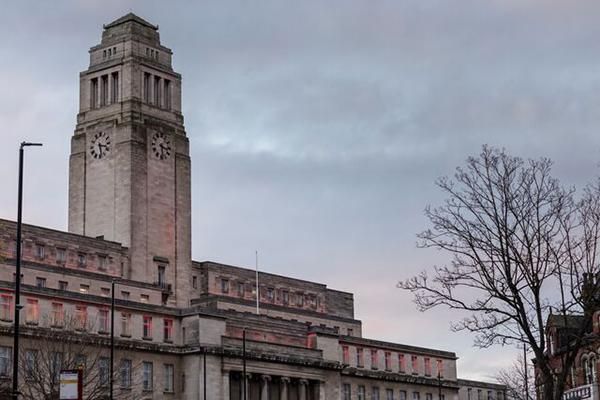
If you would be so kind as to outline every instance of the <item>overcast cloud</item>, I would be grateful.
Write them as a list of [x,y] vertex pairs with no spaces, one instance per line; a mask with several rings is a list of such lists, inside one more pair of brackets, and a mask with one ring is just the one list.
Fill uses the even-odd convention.
[[458,353],[460,376],[486,379],[499,367],[509,365],[514,348],[475,350],[470,335],[449,332],[449,322],[459,316],[440,310],[419,314],[408,295],[396,289],[394,283],[447,258],[439,253],[415,249],[415,234],[428,226],[422,211],[427,204],[436,204],[442,199],[432,183],[488,143],[525,157],[549,156],[556,161],[555,172],[565,183],[579,186],[598,175],[600,102],[600,5],[598,1],[487,0],[394,0],[270,1],[240,1],[168,2],[136,1],[99,1],[5,2],[0,13],[0,119],[2,126],[0,151],[2,188],[0,218],[15,219],[17,146],[23,139],[44,141],[45,148],[27,150],[25,222],[66,230],[69,141],[75,125],[78,97],[78,73],[88,67],[88,49],[99,42],[103,25],[130,11],[160,26],[162,43],[174,51],[174,69],[183,74],[184,110],[193,159],[193,253],[195,258],[252,267],[256,248],[259,252],[262,270],[327,283],[330,287],[355,293],[356,317],[363,320],[366,337],[452,350]]

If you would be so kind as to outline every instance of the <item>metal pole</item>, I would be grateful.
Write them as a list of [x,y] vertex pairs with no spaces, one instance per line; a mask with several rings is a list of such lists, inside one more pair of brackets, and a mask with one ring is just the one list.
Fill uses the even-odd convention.
[[242,384],[243,396],[243,400],[247,400],[247,384],[246,379],[247,381],[246,372],[246,328],[244,328],[243,331],[243,336],[242,353],[243,373]]
[[203,378],[204,382],[203,389],[203,399],[206,400],[207,398],[207,388],[206,384],[207,380],[206,363],[206,348],[205,348],[203,360]]
[[523,343],[523,357],[524,377],[525,398],[525,400],[529,400],[528,385],[528,379],[527,362],[526,349],[526,345],[527,344]]
[[21,248],[22,236],[22,209],[23,187],[23,169],[24,147],[29,146],[43,146],[39,143],[35,143],[21,142],[19,150],[19,163],[17,219],[16,256],[15,287],[14,318],[13,366],[12,389],[12,397],[17,400],[19,394],[18,387],[18,369],[19,365],[18,361],[19,349],[20,310],[22,309],[20,302],[21,280],[21,270],[22,252]]
[[113,391],[114,369],[114,342],[115,304],[115,283],[114,278],[111,283],[111,323],[110,346],[110,366],[109,370],[110,378],[109,383],[110,399],[113,400]]

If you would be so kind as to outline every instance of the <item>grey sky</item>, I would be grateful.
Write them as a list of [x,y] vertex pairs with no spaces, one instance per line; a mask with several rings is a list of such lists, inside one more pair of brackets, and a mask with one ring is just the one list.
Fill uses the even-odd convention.
[[28,149],[25,220],[36,224],[65,230],[67,202],[67,164],[78,99],[78,72],[87,68],[89,47],[100,42],[101,26],[130,11],[160,26],[162,43],[174,50],[174,68],[183,74],[184,114],[192,145],[193,179],[194,258],[251,266],[258,247],[263,270],[327,283],[331,287],[356,293],[356,316],[364,321],[364,334],[368,337],[457,351],[461,376],[484,379],[498,367],[509,364],[514,349],[474,350],[471,336],[448,332],[449,320],[458,317],[443,310],[422,314],[416,311],[409,295],[394,288],[395,282],[446,258],[438,253],[415,249],[415,234],[428,226],[421,210],[441,200],[432,182],[439,176],[447,174],[484,143],[500,146],[525,157],[551,156],[556,162],[555,172],[565,183],[579,185],[598,175],[600,104],[600,4],[596,1],[504,0],[274,1],[237,1],[171,2],[111,1],[4,2],[0,16],[0,119],[2,126],[0,153],[3,195],[0,199],[0,217],[15,219],[17,144],[23,139],[44,141],[44,149]]

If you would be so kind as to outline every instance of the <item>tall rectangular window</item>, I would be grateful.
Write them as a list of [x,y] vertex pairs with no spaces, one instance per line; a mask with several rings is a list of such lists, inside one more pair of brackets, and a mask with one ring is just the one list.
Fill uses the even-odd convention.
[[59,281],[59,290],[61,290],[66,291],[68,287],[68,282],[64,281]]
[[164,379],[165,377],[164,386],[164,391],[167,392],[173,392],[174,390],[174,366],[171,364],[165,364],[164,367]]
[[46,278],[40,277],[36,277],[36,287],[41,288],[45,288],[46,286]]
[[150,83],[151,75],[148,73],[144,73],[143,78],[143,98],[144,102],[149,103],[150,101]]
[[468,388],[467,393],[467,400],[473,400],[472,395],[472,388]]
[[152,362],[143,362],[143,371],[142,382],[143,390],[148,391],[154,390],[153,389],[153,366]]
[[12,296],[10,295],[0,295],[0,320],[7,321],[12,321]]
[[36,247],[36,258],[43,260],[45,257],[45,246],[41,244],[37,244]]
[[10,347],[0,346],[0,377],[5,378],[9,376],[11,370],[12,352],[12,348]]
[[131,387],[132,365],[132,361],[128,359],[123,359],[122,361],[121,359],[120,374],[120,386],[123,388],[129,388]]
[[25,352],[25,363],[24,367],[25,371],[25,378],[27,381],[31,381],[35,374],[37,367],[37,362],[38,354],[37,350],[27,349]]
[[100,333],[108,333],[109,331],[109,310],[106,308],[100,308],[98,311],[98,326],[99,324],[98,331]]
[[342,360],[344,364],[348,365],[349,363],[349,347],[347,346],[342,346]]
[[361,348],[357,348],[356,351],[356,363],[357,367],[361,368],[364,366],[364,362],[363,349]]
[[405,362],[405,358],[403,354],[398,354],[399,371],[400,373],[404,373],[406,369]]
[[93,108],[97,108],[98,104],[97,105],[98,97],[98,80],[97,78],[93,78],[90,82],[90,108],[95,109]]
[[371,368],[374,369],[378,369],[378,351],[375,349],[371,349],[370,354],[371,352]]
[[414,356],[411,356],[411,367],[412,371],[410,371],[414,374],[418,374],[419,370],[418,362],[418,358],[416,355],[412,355]]
[[153,102],[155,106],[160,107],[161,107],[161,78],[155,75],[154,80],[154,98]]
[[172,106],[171,101],[171,84],[170,80],[168,80],[164,79],[164,106],[165,108],[170,110]]
[[106,270],[107,266],[107,257],[103,255],[99,255],[101,256],[98,256],[98,268],[101,270]]
[[38,324],[39,322],[39,304],[37,299],[27,299],[26,316],[26,323],[31,324]]
[[433,398],[432,393],[426,393],[426,400],[433,400]]
[[77,305],[75,309],[75,329],[78,330],[85,330],[87,326],[87,307],[82,305]]
[[107,104],[108,96],[108,75],[103,75],[101,76],[100,97],[100,106],[104,106]]
[[413,392],[413,400],[420,400],[420,392],[415,392],[417,391]]
[[391,353],[389,352],[385,352],[384,356],[385,364],[385,370],[387,371],[391,371]]
[[159,266],[158,267],[158,284],[161,288],[165,288],[166,286],[166,267],[161,265]]
[[360,400],[365,400],[366,395],[365,392],[365,386],[361,385],[360,385],[358,387],[358,395],[357,399]]
[[62,327],[64,322],[64,318],[63,305],[62,303],[52,303],[51,320],[51,325],[54,327]]
[[113,72],[111,75],[111,80],[112,84],[111,89],[111,104],[113,104],[118,102],[119,94],[119,76],[118,72]]
[[394,400],[394,393],[393,389],[386,389],[386,400]]
[[60,352],[52,352],[51,355],[50,371],[50,376],[52,380],[53,383],[58,383],[59,381],[60,376],[60,372],[62,368],[63,360],[63,354]]
[[57,263],[64,263],[66,260],[66,249],[62,248],[57,248],[56,251],[56,259]]
[[229,293],[229,280],[227,279],[222,278],[221,281],[221,292],[225,294]]
[[380,400],[380,392],[379,387],[372,387],[372,391],[371,400]]
[[122,312],[121,315],[121,336],[131,336],[131,315],[130,313]]
[[424,373],[426,376],[430,376],[432,375],[431,366],[431,361],[429,357],[425,357],[424,360]]
[[351,400],[351,385],[346,383],[344,384],[343,385],[343,400]]
[[437,360],[436,361],[436,365],[437,373],[438,377],[443,378],[444,376],[443,360],[439,359]]
[[109,385],[110,367],[109,368],[110,359],[105,357],[101,357],[99,360],[98,369],[99,367],[98,375],[99,373],[99,382],[101,387],[105,387]]
[[399,393],[399,400],[407,400],[407,392],[403,390],[402,389]]
[[173,320],[171,319],[164,319],[164,341],[167,342],[171,342],[173,339]]
[[143,338],[146,339],[151,339],[152,337],[152,317],[150,316],[143,316]]

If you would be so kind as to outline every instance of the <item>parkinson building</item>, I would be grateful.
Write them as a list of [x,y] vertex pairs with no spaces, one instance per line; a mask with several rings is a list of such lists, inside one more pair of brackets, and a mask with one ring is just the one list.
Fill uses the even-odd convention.
[[[242,399],[244,365],[247,379],[247,398],[253,400],[456,400],[459,392],[455,353],[362,338],[360,321],[354,318],[353,294],[334,290],[322,284],[261,272],[257,292],[255,270],[191,259],[191,189],[189,143],[181,111],[181,75],[172,69],[172,51],[160,43],[158,27],[130,13],[103,27],[101,44],[91,47],[89,68],[80,74],[79,111],[70,153],[68,233],[26,224],[23,231],[22,340],[19,373],[24,398],[56,398],[58,370],[80,368],[85,372],[84,399],[106,399],[111,379],[115,398],[162,399]],[[0,384],[9,382],[11,374],[16,223],[0,219]],[[108,346],[110,342],[112,282],[114,286],[114,374],[110,375]],[[482,400],[503,400],[503,390],[495,389]],[[260,304],[260,314],[256,314],[256,295]]]

